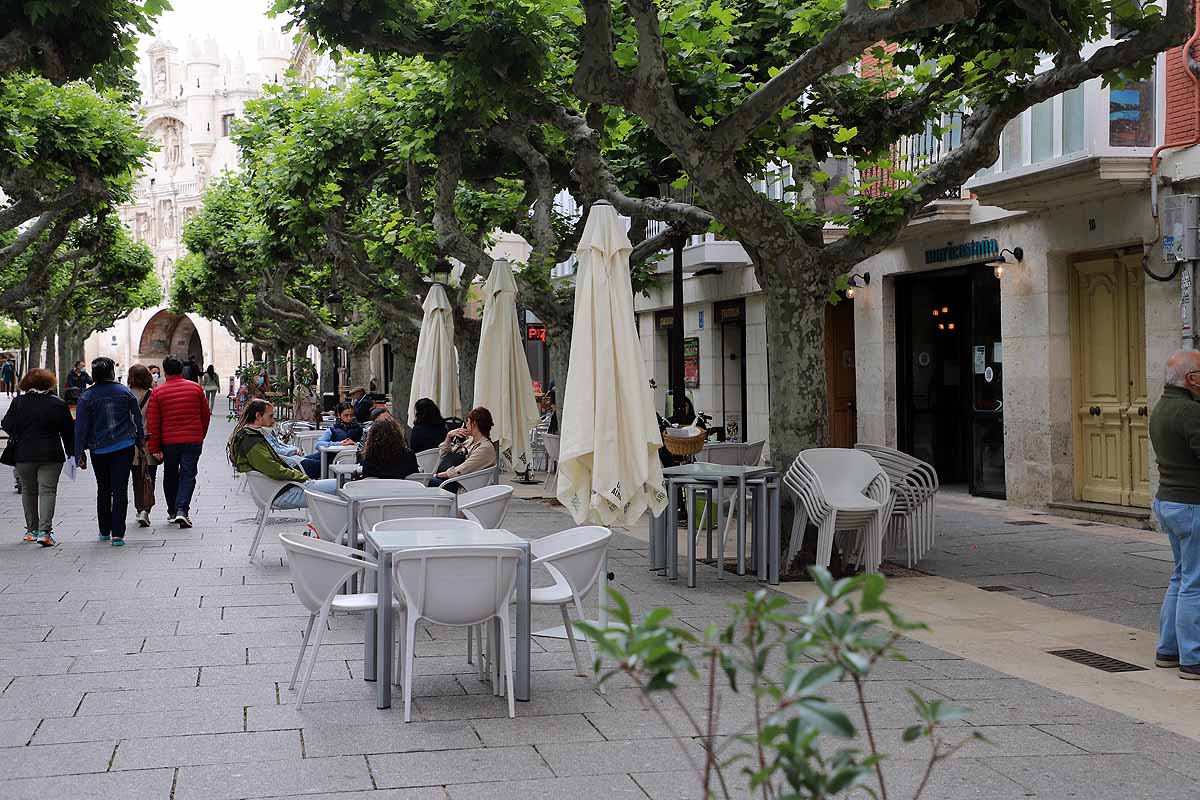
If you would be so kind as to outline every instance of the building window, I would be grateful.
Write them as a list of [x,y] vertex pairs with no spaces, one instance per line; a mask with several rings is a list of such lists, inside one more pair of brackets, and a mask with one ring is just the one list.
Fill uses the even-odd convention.
[[1031,161],[1035,163],[1051,159],[1054,155],[1053,100],[1048,100],[1034,106],[1032,110]]
[[231,113],[222,115],[221,120],[221,135],[228,138],[231,134],[233,120],[235,115]]
[[1062,150],[1064,155],[1084,150],[1084,91],[1083,86],[1078,86],[1062,94]]
[[1109,91],[1109,144],[1113,147],[1153,147],[1155,138],[1154,103],[1155,87],[1153,77],[1147,80],[1132,82],[1121,88],[1112,87]]
[[1019,167],[1023,164],[1023,120],[1022,116],[1018,116],[1007,124],[1004,129],[1001,140],[1001,159],[1000,168],[1005,171]]

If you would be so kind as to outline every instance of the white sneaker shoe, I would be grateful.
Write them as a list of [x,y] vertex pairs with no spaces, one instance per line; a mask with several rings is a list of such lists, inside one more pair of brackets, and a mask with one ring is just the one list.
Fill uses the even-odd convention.
[[149,527],[151,524],[149,512],[148,510],[138,511],[136,516],[138,527]]

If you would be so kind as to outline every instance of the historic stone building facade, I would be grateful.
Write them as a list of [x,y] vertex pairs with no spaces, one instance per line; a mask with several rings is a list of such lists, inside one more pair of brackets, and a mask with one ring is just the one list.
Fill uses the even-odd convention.
[[249,100],[259,96],[263,84],[282,81],[289,64],[290,45],[280,33],[270,32],[260,35],[256,63],[249,68],[242,56],[223,57],[214,39],[189,42],[185,56],[171,43],[156,40],[145,52],[139,76],[143,94],[141,110],[145,131],[159,147],[135,188],[135,202],[118,209],[124,223],[137,239],[147,244],[154,253],[156,272],[165,292],[161,304],[153,308],[136,310],[110,330],[93,335],[84,347],[87,360],[104,354],[117,360],[123,375],[131,364],[159,362],[168,354],[192,355],[205,364],[212,363],[226,383],[240,362],[239,343],[219,324],[193,314],[175,315],[166,308],[176,261],[186,252],[181,242],[182,225],[199,211],[206,186],[220,171],[237,169],[237,150],[230,137],[232,123]]

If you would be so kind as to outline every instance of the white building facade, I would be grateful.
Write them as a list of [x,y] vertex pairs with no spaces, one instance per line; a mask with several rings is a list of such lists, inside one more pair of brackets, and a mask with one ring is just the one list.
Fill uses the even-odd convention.
[[154,254],[155,270],[164,291],[163,301],[154,308],[136,310],[111,329],[91,336],[84,347],[87,360],[105,355],[119,362],[122,375],[134,363],[160,363],[166,355],[193,356],[204,365],[212,364],[227,384],[240,362],[239,345],[222,325],[192,314],[176,315],[166,309],[176,261],[186,252],[181,242],[182,225],[200,210],[203,192],[215,174],[237,168],[237,149],[230,137],[232,121],[240,115],[246,101],[259,96],[262,84],[282,81],[289,64],[289,42],[278,32],[261,34],[256,62],[248,68],[243,57],[223,58],[214,39],[190,42],[184,57],[173,44],[157,40],[146,50],[139,76],[143,97],[140,107],[145,131],[160,147],[136,185],[134,202],[119,209],[119,214],[132,235],[149,246]]

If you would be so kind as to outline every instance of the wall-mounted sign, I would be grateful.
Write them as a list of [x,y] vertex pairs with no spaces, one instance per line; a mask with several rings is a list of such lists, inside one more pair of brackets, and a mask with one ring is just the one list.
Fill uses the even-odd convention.
[[684,342],[684,371],[685,387],[692,389],[698,388],[700,381],[700,372],[699,355],[700,349],[698,337],[685,337]]
[[926,250],[924,254],[924,264],[930,264],[948,262],[970,259],[983,259],[996,257],[999,253],[998,241],[994,239],[987,239],[983,240],[976,240],[957,245],[949,243],[944,247]]
[[974,374],[980,375],[985,373],[986,359],[986,354],[987,348],[984,346],[975,346],[973,349],[973,370]]
[[661,310],[655,312],[655,326],[656,330],[671,330],[674,326],[674,319],[673,310]]
[[704,311],[699,309],[698,314],[698,329],[703,331],[704,327]]
[[714,313],[717,323],[736,322],[745,321],[745,300],[741,298],[714,303]]
[[545,343],[547,338],[546,327],[545,325],[535,324],[529,324],[527,327],[527,341],[539,341]]

